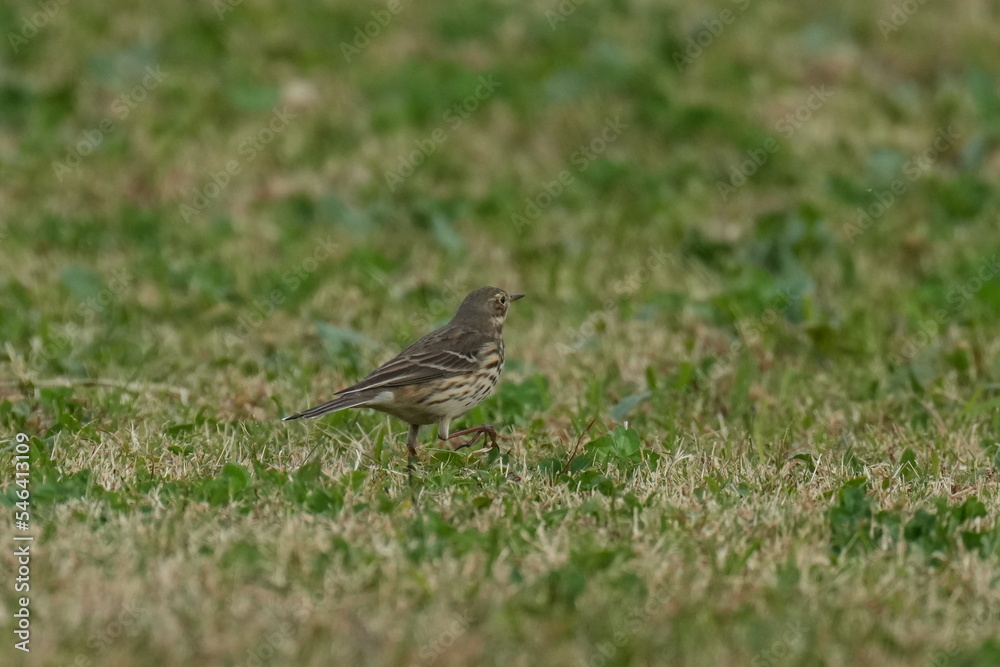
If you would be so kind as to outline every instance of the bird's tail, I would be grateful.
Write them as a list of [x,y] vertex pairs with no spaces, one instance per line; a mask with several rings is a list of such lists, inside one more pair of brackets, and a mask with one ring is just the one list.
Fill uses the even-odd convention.
[[354,395],[339,397],[325,403],[321,404],[299,413],[289,416],[283,418],[283,421],[292,420],[302,418],[311,418],[323,415],[332,412],[354,407],[360,407],[371,401],[371,396],[354,394]]

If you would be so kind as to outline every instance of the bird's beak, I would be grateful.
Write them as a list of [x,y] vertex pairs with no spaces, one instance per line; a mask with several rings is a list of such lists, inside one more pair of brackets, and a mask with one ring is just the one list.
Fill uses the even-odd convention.
[[522,298],[526,295],[524,294],[513,294],[509,297],[512,302]]

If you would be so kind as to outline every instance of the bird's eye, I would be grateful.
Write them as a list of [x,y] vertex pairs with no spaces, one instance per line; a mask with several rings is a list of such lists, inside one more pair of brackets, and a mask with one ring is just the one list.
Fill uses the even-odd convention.
[[500,304],[502,305],[506,304],[506,296],[504,295],[500,295],[499,300]]

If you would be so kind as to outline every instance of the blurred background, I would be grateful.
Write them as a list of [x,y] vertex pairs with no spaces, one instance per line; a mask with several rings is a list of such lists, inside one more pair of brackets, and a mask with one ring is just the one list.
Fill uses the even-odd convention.
[[[221,1],[175,4],[14,2],[0,9],[5,48],[0,53],[0,300],[4,374],[30,377],[67,374],[185,381],[204,363],[242,362],[244,373],[290,371],[287,356],[353,374],[447,318],[466,291],[485,283],[528,293],[511,325],[517,358],[544,368],[574,352],[574,366],[590,366],[632,334],[646,365],[678,358],[706,371],[727,353],[742,320],[764,317],[799,326],[797,344],[891,374],[927,347],[908,345],[937,310],[956,306],[951,290],[973,278],[996,247],[1000,121],[995,4],[976,0],[956,6],[907,2],[844,2],[806,7],[750,2],[592,2],[338,3],[283,4]],[[949,310],[931,338],[981,317],[995,325],[1000,287],[988,277],[954,313]],[[602,333],[625,320],[636,325],[608,338]]]

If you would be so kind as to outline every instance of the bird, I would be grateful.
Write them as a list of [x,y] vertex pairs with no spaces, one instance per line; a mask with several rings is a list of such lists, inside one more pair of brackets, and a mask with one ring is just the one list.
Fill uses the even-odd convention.
[[417,457],[416,446],[420,427],[437,423],[437,438],[445,442],[464,435],[475,435],[469,442],[457,445],[455,449],[470,446],[483,434],[490,440],[492,449],[497,446],[497,431],[487,424],[450,433],[451,421],[470,411],[490,395],[500,379],[505,359],[503,329],[510,305],[526,295],[509,293],[496,287],[486,286],[474,290],[465,297],[452,318],[447,324],[417,340],[359,382],[335,393],[333,399],[299,413],[284,417],[283,421],[315,417],[349,408],[370,408],[389,414],[409,424],[406,446],[411,460]]

